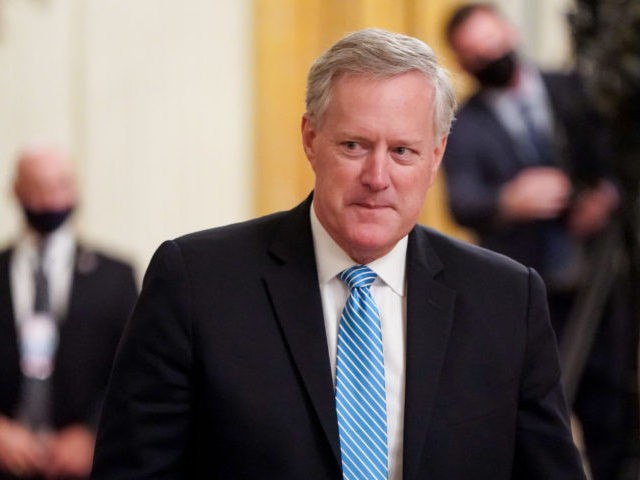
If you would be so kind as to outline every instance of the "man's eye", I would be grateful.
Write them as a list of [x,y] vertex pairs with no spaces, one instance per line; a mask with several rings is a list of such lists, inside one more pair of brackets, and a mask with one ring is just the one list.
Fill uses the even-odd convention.
[[341,147],[344,153],[348,155],[361,155],[365,151],[364,146],[360,143],[356,141],[345,141],[341,143]]
[[391,152],[391,156],[398,162],[404,164],[409,164],[414,162],[419,157],[419,153],[415,150],[409,147],[400,146],[392,149]]

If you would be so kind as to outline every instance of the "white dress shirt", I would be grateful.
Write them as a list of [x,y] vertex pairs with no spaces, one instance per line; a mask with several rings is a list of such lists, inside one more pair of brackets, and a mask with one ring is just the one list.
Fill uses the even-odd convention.
[[[376,273],[377,277],[371,289],[372,294],[380,313],[385,374],[388,440],[389,480],[402,480],[402,462],[404,415],[406,339],[406,298],[405,277],[407,237],[403,237],[396,245],[390,253],[366,265]],[[356,264],[333,240],[317,218],[312,204],[310,211],[311,224],[328,347],[332,373],[335,385],[337,340],[340,317],[349,295],[348,287],[338,276],[340,272]]]
[[[51,310],[58,320],[65,317],[70,294],[76,246],[74,236],[69,226],[62,226],[50,234],[44,254],[43,265],[44,272],[48,280],[49,290],[49,299]],[[37,267],[38,257],[38,240],[35,233],[27,231],[15,244],[10,267],[11,276],[12,298],[16,323],[32,313],[35,294],[34,273]]]
[[[37,317],[34,311],[35,291],[35,272],[38,266],[38,237],[33,231],[27,231],[15,244],[10,263],[10,280],[15,322],[22,354],[26,345],[31,345],[30,352],[35,347],[39,352],[43,349],[53,356],[57,345],[57,325],[66,315],[69,301],[72,279],[76,245],[75,240],[70,228],[63,226],[50,234],[43,252],[43,270],[48,282],[49,304],[50,312],[55,320],[53,324],[56,330],[47,333],[46,339],[42,339],[43,332],[41,328],[29,328],[27,323]],[[50,346],[42,346],[43,341]]]

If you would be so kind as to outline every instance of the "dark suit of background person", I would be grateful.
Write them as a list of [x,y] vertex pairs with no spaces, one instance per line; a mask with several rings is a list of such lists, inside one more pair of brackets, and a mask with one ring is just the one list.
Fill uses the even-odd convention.
[[[84,478],[88,476],[99,412],[116,348],[125,322],[133,307],[137,293],[132,267],[127,264],[78,243],[66,221],[75,203],[75,189],[68,164],[61,151],[49,147],[40,147],[24,151],[19,160],[15,191],[27,217],[28,227],[15,244],[0,253],[0,418],[0,427],[13,445],[26,441],[22,459],[14,457],[0,468],[0,479],[29,478]],[[20,276],[34,273],[23,268],[30,252],[45,244],[45,265],[51,266],[47,272],[50,298],[59,288],[54,282],[64,282],[64,276],[53,272],[51,265],[69,264],[69,289],[63,293],[67,298],[57,303],[50,299],[57,318],[59,336],[50,383],[49,417],[45,426],[26,425],[22,400],[26,383],[21,367],[20,324],[25,321],[32,307],[31,303],[24,304],[25,286],[31,284]],[[69,454],[81,463],[73,467],[66,464]],[[6,456],[9,445],[2,444]],[[36,454],[25,453],[33,447]],[[30,441],[42,442],[33,446]]]
[[[605,179],[605,170],[600,157],[602,131],[598,129],[598,120],[588,105],[579,80],[574,74],[541,73],[515,55],[515,33],[490,7],[462,7],[453,17],[448,30],[449,40],[464,69],[478,78],[481,87],[459,110],[450,137],[444,161],[451,208],[456,220],[476,232],[480,245],[509,256],[538,271],[547,284],[553,325],[560,339],[580,281],[585,273],[582,269],[589,236],[604,227],[617,203],[617,195],[612,184]],[[632,319],[626,311],[610,312],[602,324],[573,408],[582,424],[589,461],[596,480],[615,478],[625,455],[626,437],[633,431],[627,395],[628,359],[634,356],[626,322]],[[535,81],[536,74],[541,81],[541,91],[546,94],[552,125],[548,125],[548,154],[531,155],[499,110],[498,101],[504,101],[505,95],[523,95],[522,81]],[[529,201],[522,196],[529,190]]]
[[[406,235],[406,358],[402,460],[403,479],[584,479],[569,428],[542,281],[534,272],[500,255],[456,241],[415,224],[426,191],[433,181],[443,152],[454,103],[450,84],[410,69],[397,52],[415,49],[435,63],[432,53],[418,40],[375,30],[364,30],[347,36],[319,58],[310,72],[306,112],[302,124],[303,146],[316,175],[314,194],[294,209],[242,223],[191,234],[163,244],[151,260],[136,307],[116,359],[98,435],[92,478],[342,479],[339,431],[329,350],[311,212],[349,263],[374,263]],[[323,65],[331,64],[331,57],[340,58],[326,110],[319,111],[316,91]],[[435,126],[430,92],[437,84],[451,113]],[[372,78],[392,57],[395,73]],[[368,212],[386,202],[394,207]],[[354,49],[366,57],[354,62]]]

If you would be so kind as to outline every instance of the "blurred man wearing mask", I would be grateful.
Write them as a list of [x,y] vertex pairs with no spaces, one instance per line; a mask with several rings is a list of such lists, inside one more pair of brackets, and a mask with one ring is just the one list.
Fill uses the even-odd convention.
[[48,478],[77,479],[88,478],[92,460],[99,409],[119,336],[137,295],[133,271],[129,265],[87,248],[77,242],[68,221],[77,203],[77,190],[71,165],[63,152],[51,146],[39,146],[26,149],[19,155],[14,186],[15,196],[23,211],[26,222],[24,232],[14,244],[0,253],[0,479],[27,478],[31,479]]
[[[576,75],[542,72],[518,53],[518,33],[492,6],[482,3],[473,3],[460,7],[452,16],[446,30],[448,40],[462,68],[478,81],[479,88],[458,111],[443,162],[445,168],[452,211],[458,222],[474,231],[481,245],[509,256],[535,269],[542,275],[548,290],[552,321],[556,333],[562,341],[563,330],[585,271],[585,252],[589,240],[606,226],[618,204],[618,192],[608,177],[600,153],[602,145],[597,116],[590,107]],[[584,427],[587,449],[596,478],[611,478],[621,437],[614,425],[620,421],[608,422],[600,411],[607,404],[610,412],[620,412],[620,396],[611,395],[622,379],[613,379],[610,367],[601,365],[598,372],[589,365],[586,372],[591,381],[582,386],[574,407]]]

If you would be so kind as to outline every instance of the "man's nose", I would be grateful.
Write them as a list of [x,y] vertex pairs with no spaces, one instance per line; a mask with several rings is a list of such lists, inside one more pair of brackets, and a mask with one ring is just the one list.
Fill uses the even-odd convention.
[[364,162],[361,174],[361,181],[370,188],[375,191],[383,190],[388,187],[390,182],[389,171],[389,156],[387,150],[382,148],[376,148],[371,151]]

